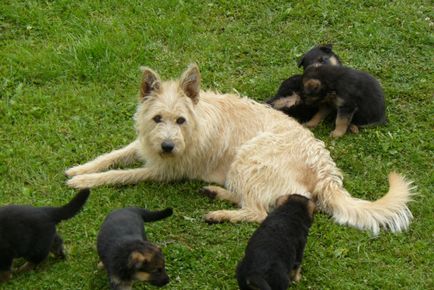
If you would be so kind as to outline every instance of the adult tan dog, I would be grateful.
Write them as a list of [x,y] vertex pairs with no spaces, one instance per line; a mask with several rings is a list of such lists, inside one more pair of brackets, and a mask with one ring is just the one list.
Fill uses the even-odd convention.
[[[278,197],[291,193],[310,192],[317,204],[318,209],[331,215],[337,222],[378,233],[381,226],[396,232],[406,229],[411,221],[412,215],[406,204],[410,201],[412,193],[409,182],[395,172],[389,175],[390,188],[388,194],[373,202],[354,198],[343,188],[343,176],[326,150],[323,142],[315,138],[311,132],[292,119],[266,105],[235,95],[200,90],[201,77],[198,67],[194,64],[189,66],[178,81],[161,81],[157,73],[148,68],[143,68],[143,79],[140,90],[140,100],[135,117],[137,139],[126,147],[101,156],[85,164],[68,169],[65,174],[72,177],[67,183],[70,187],[81,188],[119,184],[133,184],[144,180],[165,181],[184,179],[197,179],[220,185],[206,187],[206,192],[220,199],[231,201],[239,206],[239,210],[222,210],[210,212],[205,217],[209,222],[232,221],[262,221]],[[103,171],[117,164],[128,165],[137,160],[145,161],[144,166],[136,169]]]

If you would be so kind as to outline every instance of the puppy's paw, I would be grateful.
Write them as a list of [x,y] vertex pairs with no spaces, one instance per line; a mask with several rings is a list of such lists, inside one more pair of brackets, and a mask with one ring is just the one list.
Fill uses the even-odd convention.
[[335,130],[330,133],[330,137],[334,138],[338,138],[343,136],[345,133],[345,132]]
[[359,129],[357,125],[352,124],[348,127],[350,128],[348,128],[351,133],[357,134],[359,133]]
[[302,124],[304,127],[312,129],[316,127],[318,124],[315,122],[308,121],[308,122]]
[[79,189],[90,188],[94,187],[98,185],[98,179],[92,174],[84,174],[82,175],[77,175],[70,179],[66,182],[68,186]]

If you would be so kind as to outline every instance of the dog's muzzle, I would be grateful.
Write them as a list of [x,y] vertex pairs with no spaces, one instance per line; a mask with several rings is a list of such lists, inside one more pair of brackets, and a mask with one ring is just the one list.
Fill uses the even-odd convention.
[[175,144],[173,142],[169,141],[165,141],[161,143],[161,147],[163,152],[166,153],[171,153],[175,147]]

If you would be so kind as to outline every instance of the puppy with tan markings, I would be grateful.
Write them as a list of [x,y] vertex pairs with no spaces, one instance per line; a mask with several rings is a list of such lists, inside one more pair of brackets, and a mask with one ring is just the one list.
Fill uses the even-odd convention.
[[98,266],[105,268],[109,276],[111,289],[122,290],[132,289],[133,280],[146,281],[156,286],[163,286],[169,282],[169,278],[165,270],[165,261],[161,249],[148,241],[144,229],[144,222],[150,222],[160,220],[165,218],[171,216],[173,212],[171,208],[167,208],[161,211],[150,211],[140,208],[133,207],[116,210],[108,215],[102,225],[97,238],[97,249],[101,262]]
[[339,57],[333,52],[332,48],[332,44],[327,44],[325,45],[320,45],[315,47],[311,49],[302,56],[298,63],[298,67],[304,66],[303,67],[304,70],[311,65],[326,65],[341,66],[342,64]]
[[27,261],[23,266],[18,269],[19,272],[32,269],[45,260],[51,251],[56,257],[65,258],[63,243],[62,239],[56,231],[56,225],[63,220],[69,219],[76,215],[81,209],[88,198],[89,194],[89,189],[84,189],[79,192],[69,203],[61,207],[36,207],[25,205],[11,205],[0,207],[0,282],[4,282],[10,279],[12,274],[11,266],[14,258],[23,258]]
[[291,194],[293,195],[281,196],[277,201],[277,208],[273,210],[254,233],[250,239],[247,246],[244,257],[237,267],[237,278],[240,290],[252,290],[256,289],[265,290],[286,290],[291,281],[298,282],[301,278],[300,271],[309,229],[312,223],[315,205],[310,199],[298,194]]
[[346,67],[340,66],[322,65],[320,66],[311,66],[307,68],[303,75],[303,100],[306,104],[317,106],[320,110],[305,125],[311,128],[315,127],[329,114],[335,110],[337,111],[336,122],[336,126],[330,135],[335,138],[343,136],[349,128],[352,132],[357,132],[359,126],[377,125],[386,123],[384,94],[378,81],[373,77],[367,73]]

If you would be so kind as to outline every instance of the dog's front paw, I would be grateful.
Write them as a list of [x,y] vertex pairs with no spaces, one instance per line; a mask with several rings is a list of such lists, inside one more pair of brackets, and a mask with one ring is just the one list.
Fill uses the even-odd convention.
[[70,179],[66,182],[68,186],[79,189],[90,188],[94,187],[98,185],[97,180],[92,174],[84,174],[82,175],[77,175]]
[[224,211],[212,211],[205,215],[204,220],[209,224],[221,223],[227,220],[226,213],[225,215]]
[[69,177],[73,177],[74,176],[83,174],[88,173],[89,173],[84,166],[80,165],[78,166],[72,167],[65,171],[65,175]]

